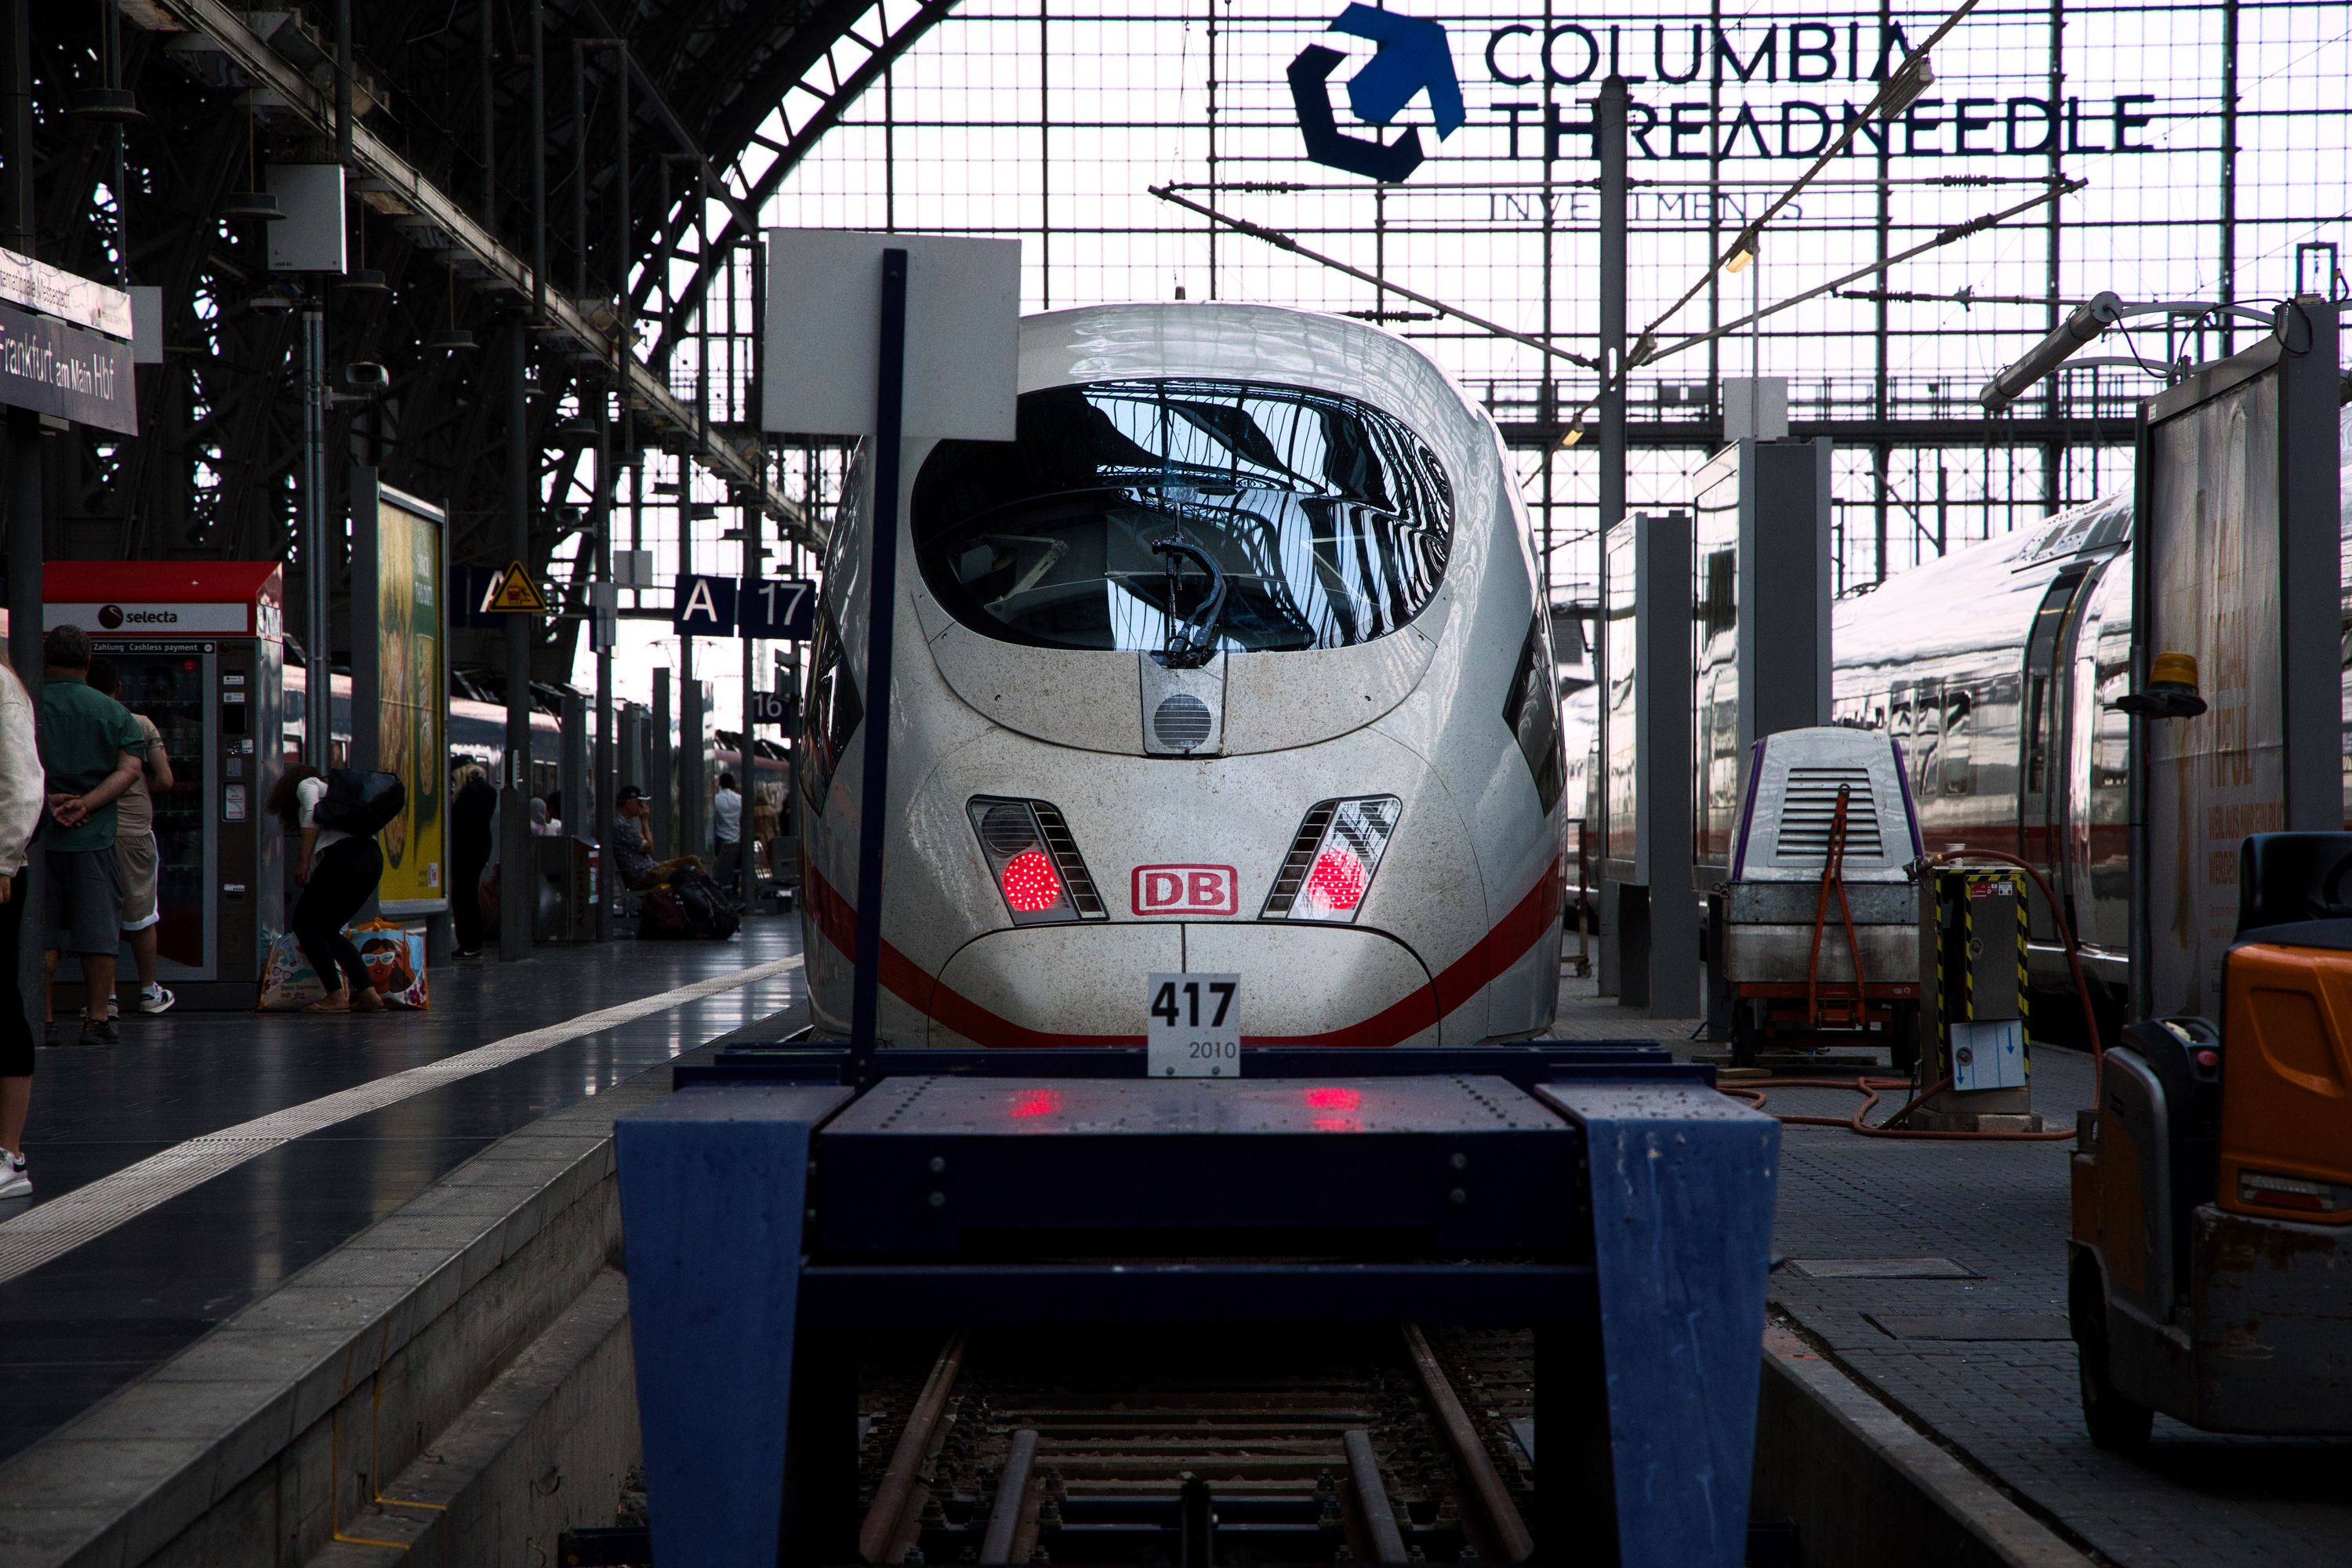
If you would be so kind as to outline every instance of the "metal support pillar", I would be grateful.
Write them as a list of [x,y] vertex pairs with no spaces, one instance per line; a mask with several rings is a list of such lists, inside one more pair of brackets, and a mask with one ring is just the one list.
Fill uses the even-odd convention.
[[651,771],[645,786],[651,797],[651,826],[656,857],[667,859],[680,851],[676,837],[676,778],[671,670],[657,666],[654,671]]
[[[608,606],[617,605],[617,591],[613,584],[611,532],[614,514],[612,489],[615,479],[611,460],[610,411],[604,393],[598,392],[594,458],[593,525],[596,592],[604,596],[595,609],[597,629],[595,708],[595,750],[592,781],[593,807],[582,825],[601,847],[600,880],[608,883],[614,874],[610,848],[615,838],[614,802],[619,758],[615,747],[613,643],[618,621]],[[612,939],[614,901],[607,888],[600,887],[593,934],[599,942]]]
[[[736,892],[748,911],[757,896],[759,884],[753,822],[758,786],[758,747],[755,717],[757,639],[744,636],[739,637],[741,674],[741,744],[740,748],[742,807],[739,821],[740,885]],[[752,586],[761,578],[761,511],[755,500],[747,500],[740,509],[743,553],[742,586],[739,590],[739,616],[749,617]]]
[[[1689,515],[1676,511],[1640,518],[1635,537],[1637,669],[1635,790],[1641,803],[1638,827],[1648,889],[1642,996],[1652,1016],[1680,1018],[1696,1016],[1700,1005],[1698,899],[1692,890],[1691,795],[1694,683],[1692,667],[1693,533]],[[1635,977],[1622,975],[1629,1003]],[[1620,961],[1628,967],[1636,961],[1629,950]]]
[[550,816],[563,822],[567,837],[586,837],[588,816],[589,737],[587,731],[587,703],[577,692],[568,691],[562,698],[557,801],[551,804]]
[[530,38],[530,197],[534,325],[545,323],[547,317],[547,216],[545,83],[544,53],[545,41],[543,0],[530,0],[529,10]]
[[326,437],[325,329],[323,302],[312,297],[302,304],[302,395],[304,428],[301,551],[305,593],[304,650],[306,662],[305,760],[322,772],[331,766],[331,578],[329,563],[326,482]]
[[697,678],[683,680],[679,695],[680,738],[676,765],[678,808],[679,853],[710,857],[713,853],[709,806],[715,780],[710,766],[710,707],[708,684]]
[[[1625,408],[1622,382],[1627,297],[1627,84],[1614,73],[1605,79],[1594,113],[1596,148],[1601,165],[1598,360],[1602,369],[1598,411],[1598,559],[1606,563],[1611,532],[1623,521],[1626,480]],[[1587,785],[1599,806],[1591,812],[1604,855],[1612,837],[1605,785],[1611,680],[1606,629],[1611,609],[1605,563],[1597,582],[1598,607],[1592,660],[1600,692],[1601,775]],[[1618,900],[1614,896],[1603,900],[1598,972],[1600,994],[1615,994],[1622,981]]]
[[[536,909],[537,872],[530,830],[529,796],[531,643],[539,629],[536,616],[516,613],[506,617],[506,763],[499,810],[500,905],[499,955],[502,962],[520,961],[530,956]],[[509,554],[528,565],[531,492],[536,466],[529,445],[526,391],[526,325],[518,319],[507,326],[509,530]]]
[[901,437],[908,253],[890,247],[883,251],[877,390],[872,535],[863,745],[859,786],[861,801],[852,1041],[856,1051],[869,1053],[878,1045],[878,982],[884,887],[884,847],[887,823],[888,741],[896,594]]
[[[8,515],[9,659],[37,709],[44,676],[42,609],[46,522],[40,422],[27,410],[0,411],[5,432]],[[9,247],[29,258],[37,253],[37,214],[34,175],[30,0],[13,0],[0,24],[5,25],[6,110],[0,193]],[[40,942],[20,942],[17,985],[28,1006],[41,993],[43,972]],[[17,879],[14,896],[26,904],[6,913],[24,921],[26,908],[44,900],[45,857],[34,855]]]

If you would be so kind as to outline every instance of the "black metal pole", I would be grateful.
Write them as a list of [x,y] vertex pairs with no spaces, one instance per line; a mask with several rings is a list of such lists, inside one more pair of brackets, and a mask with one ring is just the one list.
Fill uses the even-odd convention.
[[[1611,534],[1623,521],[1625,496],[1625,402],[1622,384],[1626,325],[1627,175],[1626,158],[1627,85],[1614,73],[1603,82],[1594,111],[1595,145],[1600,163],[1600,219],[1599,333],[1596,351],[1601,382],[1597,404],[1598,512],[1595,639],[1591,657],[1603,700],[1600,703],[1601,756],[1609,757],[1614,743],[1606,698],[1614,673],[1610,667],[1607,629],[1616,607],[1611,604],[1608,565]],[[1618,994],[1622,983],[1618,963],[1621,928],[1615,918],[1614,880],[1604,887],[1599,971],[1601,995]],[[1613,833],[1606,788],[1593,789],[1598,844],[1608,845]]]
[[879,964],[884,888],[884,837],[889,818],[887,798],[892,641],[894,635],[901,427],[908,253],[901,248],[883,250],[875,430],[873,532],[868,584],[868,628],[864,717],[852,1045],[861,1057],[877,1047]]
[[482,222],[495,233],[499,224],[497,203],[498,185],[495,155],[495,98],[493,74],[495,49],[494,0],[478,0],[479,46],[478,71],[480,156],[482,163]]
[[531,30],[530,70],[531,242],[534,321],[543,323],[546,320],[548,238],[547,234],[546,138],[543,0],[531,0],[529,17]]
[[[339,165],[348,172],[353,159],[353,71],[351,0],[337,0],[335,15],[336,61],[336,142]],[[118,14],[118,7],[109,5],[110,20]]]
[[[499,805],[500,908],[499,950],[501,962],[520,961],[530,956],[538,881],[529,814],[530,716],[530,645],[538,626],[535,616],[516,612],[507,620],[506,767]],[[515,563],[528,569],[530,497],[535,464],[529,445],[526,395],[526,324],[518,319],[507,325],[509,529],[509,553]]]
[[[45,510],[39,417],[26,411],[12,410],[5,413],[9,492],[9,658],[28,692],[37,700],[42,683],[42,587],[45,544]],[[5,76],[5,176],[0,178],[0,220],[5,222],[7,247],[29,258],[37,251],[29,0],[14,0],[5,16],[7,55]]]
[[[612,554],[613,492],[615,484],[608,400],[600,388],[597,393],[595,461],[593,516],[596,604],[591,608],[596,640],[595,742],[591,825],[597,843],[603,847],[600,868],[604,879],[614,876],[611,847],[615,837],[614,809],[617,752],[614,745],[614,638],[617,626],[617,592],[613,585]],[[593,933],[599,942],[613,937],[614,901],[608,886],[599,886]]]
[[587,118],[585,79],[585,45],[574,40],[572,92],[573,153],[572,180],[573,190],[573,228],[575,295],[584,307],[589,295],[588,272],[588,235],[586,182],[586,151]]

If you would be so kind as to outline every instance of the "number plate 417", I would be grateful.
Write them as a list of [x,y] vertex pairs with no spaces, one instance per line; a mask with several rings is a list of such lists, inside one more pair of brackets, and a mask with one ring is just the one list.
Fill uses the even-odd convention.
[[1149,999],[1147,1021],[1148,1069],[1150,1077],[1240,1077],[1240,1028],[1237,973],[1160,973],[1148,975]]

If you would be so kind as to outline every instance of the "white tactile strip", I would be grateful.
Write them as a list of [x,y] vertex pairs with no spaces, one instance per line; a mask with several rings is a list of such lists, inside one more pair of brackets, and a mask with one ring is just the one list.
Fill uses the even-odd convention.
[[772,978],[801,966],[802,956],[791,955],[537,1028],[271,1113],[185,1142],[0,1224],[0,1282],[15,1279],[209,1180],[289,1142],[478,1074],[489,1071],[568,1041],[718,994]]

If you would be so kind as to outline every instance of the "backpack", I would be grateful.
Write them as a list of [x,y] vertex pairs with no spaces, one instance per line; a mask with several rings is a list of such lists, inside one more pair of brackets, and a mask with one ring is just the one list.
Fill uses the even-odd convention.
[[690,935],[685,912],[677,897],[668,888],[657,888],[642,895],[637,932],[639,940],[681,939]]
[[356,837],[372,837],[383,829],[405,809],[404,787],[397,776],[388,773],[336,767],[326,773],[327,791],[312,811],[312,823],[316,827]]
[[698,874],[680,879],[673,889],[685,922],[686,934],[724,941],[731,937],[740,924],[735,911],[717,894],[716,886],[708,877]]

